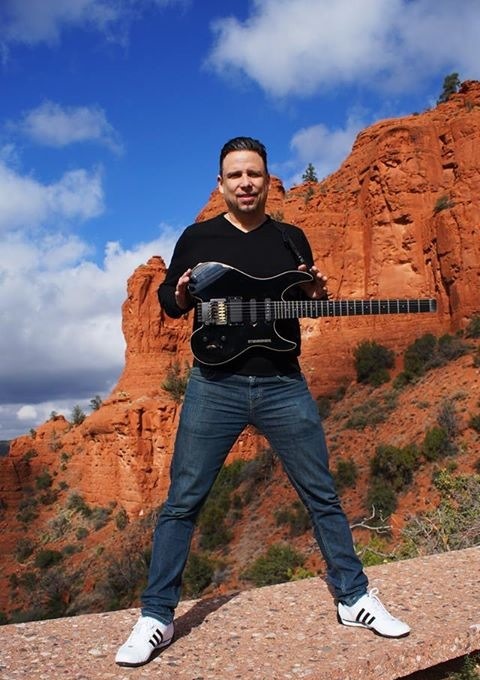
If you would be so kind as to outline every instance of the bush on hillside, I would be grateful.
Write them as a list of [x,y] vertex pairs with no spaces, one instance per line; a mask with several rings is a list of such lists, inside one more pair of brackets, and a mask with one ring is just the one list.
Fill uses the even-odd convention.
[[242,578],[253,582],[255,586],[259,587],[284,582],[291,580],[293,571],[299,567],[303,567],[305,560],[305,556],[296,551],[288,545],[274,544],[267,550],[266,554],[261,556],[242,574]]
[[478,501],[480,494],[480,474],[463,474],[456,476],[452,473],[442,469],[434,476],[433,481],[441,496],[440,502],[436,508],[418,514],[409,521],[402,532],[403,541],[402,548],[402,556],[413,557],[467,548],[480,545],[480,505]]
[[347,488],[351,487],[355,487],[358,475],[358,469],[356,463],[351,457],[347,459],[339,459],[337,463],[336,470],[332,473],[334,479],[337,492],[340,493]]
[[377,386],[386,382],[390,379],[388,370],[394,366],[394,352],[391,350],[373,341],[363,341],[357,345],[354,351],[354,359],[358,383],[366,383]]
[[370,463],[372,477],[380,483],[385,482],[396,492],[401,491],[412,482],[414,470],[418,467],[419,461],[419,449],[413,444],[402,448],[398,448],[391,445],[380,444],[377,448],[375,454]]

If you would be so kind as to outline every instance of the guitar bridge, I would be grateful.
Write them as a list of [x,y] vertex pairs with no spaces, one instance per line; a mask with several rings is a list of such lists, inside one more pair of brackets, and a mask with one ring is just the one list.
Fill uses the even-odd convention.
[[217,299],[212,299],[206,302],[202,302],[197,305],[197,320],[206,325],[232,325],[241,324],[243,321],[241,298],[219,298]]
[[199,319],[203,324],[210,325],[227,325],[228,319],[227,303],[226,299],[212,299],[207,302],[203,302],[198,304]]

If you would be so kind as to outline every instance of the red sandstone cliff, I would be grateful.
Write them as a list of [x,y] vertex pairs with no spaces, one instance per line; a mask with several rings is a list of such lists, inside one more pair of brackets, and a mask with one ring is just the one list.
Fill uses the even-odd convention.
[[[352,351],[359,341],[372,338],[399,352],[427,330],[437,334],[459,330],[479,308],[480,278],[480,82],[467,82],[450,101],[422,114],[380,122],[360,133],[350,154],[338,171],[312,187],[312,196],[304,184],[286,192],[278,179],[273,179],[268,208],[277,218],[300,225],[308,235],[317,262],[329,277],[329,288],[337,298],[396,297],[437,297],[439,310],[436,315],[363,317],[303,321],[303,367],[315,394],[330,393],[335,387],[354,378]],[[72,428],[62,417],[38,427],[35,439],[27,435],[12,442],[10,454],[0,462],[0,497],[6,507],[2,523],[1,553],[9,554],[18,538],[19,525],[15,519],[16,507],[42,470],[54,470],[70,489],[81,493],[88,503],[104,506],[114,500],[132,516],[138,516],[164,500],[178,407],[162,386],[169,365],[191,361],[188,342],[191,319],[171,320],[160,310],[155,292],[166,271],[162,259],[155,255],[129,277],[127,298],[122,309],[126,345],[125,367],[117,385],[103,405],[80,425]],[[247,431],[236,444],[235,455],[252,455],[263,443]],[[203,219],[224,209],[222,198],[215,190],[198,219]],[[68,463],[59,471],[59,454],[68,454]],[[33,448],[37,456],[26,461],[25,454]],[[46,519],[42,516],[32,524],[34,530]],[[46,518],[55,511],[46,507]]]

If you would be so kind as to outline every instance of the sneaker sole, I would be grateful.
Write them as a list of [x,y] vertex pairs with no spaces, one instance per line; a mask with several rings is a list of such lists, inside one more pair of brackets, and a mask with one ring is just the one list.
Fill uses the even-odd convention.
[[410,630],[404,633],[397,635],[389,635],[385,633],[382,633],[375,628],[355,621],[343,620],[337,612],[337,619],[340,624],[351,627],[360,627],[369,630],[373,631],[376,635],[387,638],[393,639],[397,639],[405,637],[409,635]]
[[115,661],[116,665],[123,667],[139,667],[147,664],[156,658],[157,658],[161,651],[170,645],[174,641],[174,636],[168,640],[162,643],[153,649],[150,655],[147,660],[140,662],[136,663],[119,661]]

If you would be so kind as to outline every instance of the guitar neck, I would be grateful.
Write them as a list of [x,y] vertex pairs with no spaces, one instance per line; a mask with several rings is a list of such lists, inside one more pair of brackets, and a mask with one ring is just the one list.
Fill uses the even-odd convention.
[[361,315],[366,316],[385,314],[396,314],[430,312],[436,312],[436,299],[430,299],[334,300],[304,300],[290,301],[265,299],[260,301],[254,299],[246,300],[242,298],[221,298],[197,303],[196,311],[197,319],[201,323],[220,325],[265,322],[269,323],[281,319],[335,317],[345,317]]
[[436,299],[392,299],[374,300],[370,299],[360,300],[327,300],[317,301],[313,300],[299,301],[264,302],[266,318],[270,314],[266,307],[273,305],[272,318],[276,319],[287,318],[309,318],[353,316],[361,315],[368,316],[373,315],[430,312],[436,311]]

